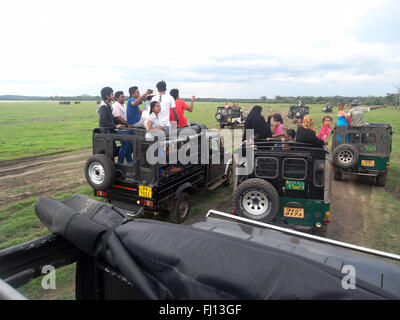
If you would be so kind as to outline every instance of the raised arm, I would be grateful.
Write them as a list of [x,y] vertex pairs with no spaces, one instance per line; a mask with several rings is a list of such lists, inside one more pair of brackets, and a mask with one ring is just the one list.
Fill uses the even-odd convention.
[[194,103],[195,97],[196,96],[192,96],[191,101],[190,107],[188,106],[187,110],[190,112],[194,111],[193,110]]
[[[134,101],[131,102],[131,105],[134,106],[135,106],[141,103],[151,92],[151,91],[149,88],[148,90]],[[141,113],[141,109],[139,112]]]
[[386,105],[381,105],[383,106],[375,106],[368,108],[371,110],[376,110],[382,108],[386,108]]

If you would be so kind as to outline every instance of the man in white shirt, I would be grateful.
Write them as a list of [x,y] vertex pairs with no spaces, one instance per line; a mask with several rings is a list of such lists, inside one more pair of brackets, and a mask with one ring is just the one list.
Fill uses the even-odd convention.
[[[115,92],[115,102],[112,106],[112,114],[114,118],[114,122],[124,125],[129,128],[132,126],[128,124],[127,119],[125,100],[124,95],[122,91]],[[118,163],[122,165],[126,159],[127,164],[130,165],[132,164],[132,156],[133,148],[132,143],[128,142],[121,141],[121,147],[119,151],[118,158]],[[130,131],[120,131],[119,134],[130,134]]]
[[129,127],[127,120],[126,110],[125,99],[124,95],[122,91],[119,91],[115,93],[115,102],[112,106],[112,114],[116,121],[117,122],[126,126]]
[[[166,93],[166,89],[167,90],[165,81],[159,81],[156,86],[159,94],[153,97],[152,101],[158,101],[161,106],[161,110],[158,116],[159,120],[159,125],[164,127],[167,131],[171,125],[170,118],[170,114],[172,110],[174,115],[174,119],[179,119],[176,109],[175,102],[174,98],[168,93]],[[178,123],[171,123],[176,127]]]

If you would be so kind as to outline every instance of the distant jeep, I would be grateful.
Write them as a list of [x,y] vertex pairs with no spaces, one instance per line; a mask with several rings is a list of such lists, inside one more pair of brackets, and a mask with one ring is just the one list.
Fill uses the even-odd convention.
[[333,129],[332,147],[334,174],[334,180],[342,180],[343,174],[352,175],[361,175],[374,177],[376,184],[380,186],[385,186],[392,146],[392,127],[388,124],[370,124],[362,127],[351,127],[347,129],[342,126],[337,127]]
[[333,111],[333,106],[332,104],[328,104],[328,103],[322,108],[322,112],[327,113],[332,113]]
[[290,108],[288,115],[289,120],[290,119],[293,119],[294,122],[297,122],[298,120],[302,120],[304,116],[309,114],[309,107],[307,106],[303,106],[292,105]]
[[216,120],[218,121],[221,129],[222,129],[226,126],[232,127],[233,128],[237,128],[240,124],[244,124],[246,119],[246,117],[240,107],[236,108],[231,107],[227,108],[223,107],[219,107],[217,108],[217,112],[215,115]]

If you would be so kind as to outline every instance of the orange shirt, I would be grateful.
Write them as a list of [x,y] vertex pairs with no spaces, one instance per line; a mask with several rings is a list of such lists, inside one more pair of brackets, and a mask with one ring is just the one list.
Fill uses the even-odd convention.
[[[182,100],[177,99],[175,102],[176,110],[178,115],[179,121],[179,127],[183,127],[186,126],[187,122],[187,120],[184,116],[184,110],[188,109],[188,105]],[[170,119],[171,121],[175,121],[174,115],[172,109],[170,111]]]

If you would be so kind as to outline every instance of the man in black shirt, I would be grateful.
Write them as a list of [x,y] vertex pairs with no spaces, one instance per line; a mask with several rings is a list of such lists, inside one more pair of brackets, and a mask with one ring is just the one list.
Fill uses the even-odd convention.
[[99,127],[104,128],[109,128],[113,129],[121,127],[123,125],[119,124],[115,125],[114,120],[112,113],[112,108],[110,104],[114,97],[113,89],[109,87],[104,87],[101,91],[101,96],[103,100],[100,104],[98,109],[97,111],[99,114]]

